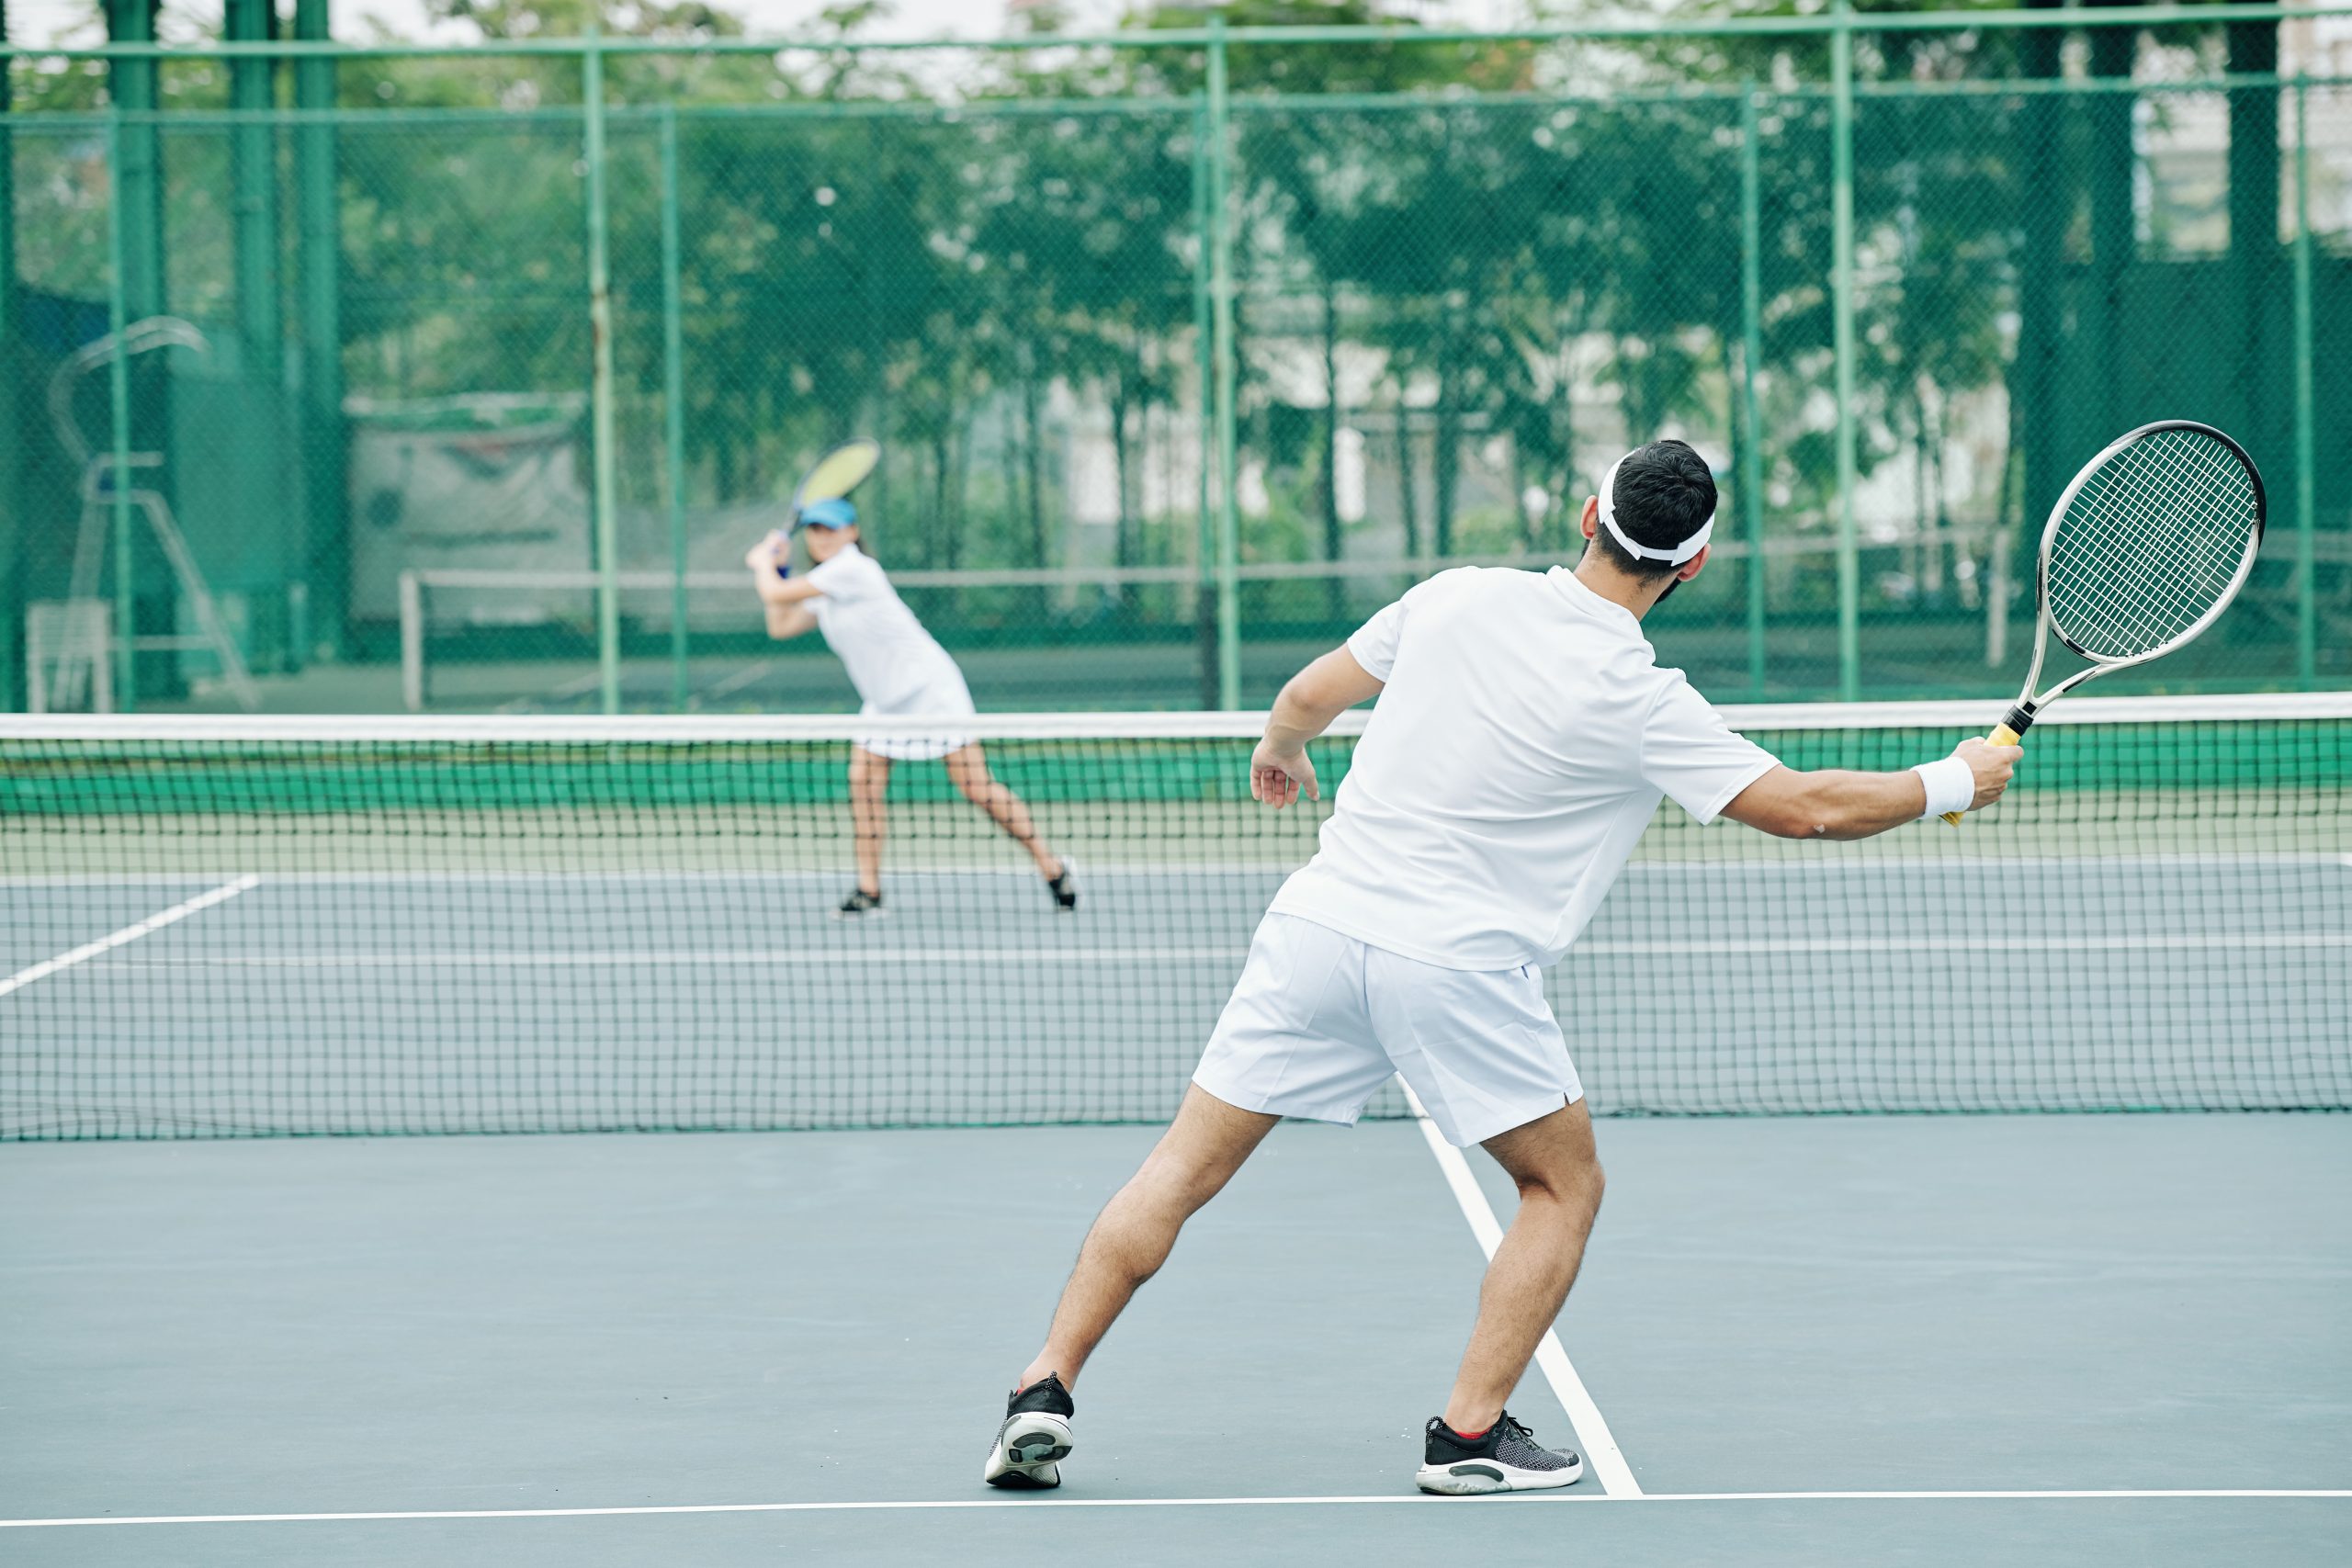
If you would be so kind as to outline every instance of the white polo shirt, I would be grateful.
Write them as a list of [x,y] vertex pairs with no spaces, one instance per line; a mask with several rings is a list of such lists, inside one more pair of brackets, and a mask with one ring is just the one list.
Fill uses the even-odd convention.
[[821,594],[808,603],[826,642],[841,659],[868,713],[932,716],[967,715],[975,709],[959,668],[899,597],[880,565],[852,541],[806,575]]
[[1777,761],[1733,731],[1677,670],[1660,667],[1634,615],[1589,590],[1570,572],[1458,568],[1431,578],[1375,615],[1348,641],[1357,662],[1385,684],[1309,864],[1290,877],[1270,906],[1393,953],[1451,969],[1492,971],[1557,962],[1592,918],[1665,795],[1705,825]]

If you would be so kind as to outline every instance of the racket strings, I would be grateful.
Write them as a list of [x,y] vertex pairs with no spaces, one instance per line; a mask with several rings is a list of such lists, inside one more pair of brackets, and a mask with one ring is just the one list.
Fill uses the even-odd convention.
[[2128,447],[2086,482],[2063,518],[2051,552],[2048,589],[2052,620],[2064,636],[2096,659],[2132,658],[2162,649],[2193,628],[2228,591],[2254,542],[2258,508],[2253,481],[2235,454],[2209,436],[2188,431],[2162,431]]

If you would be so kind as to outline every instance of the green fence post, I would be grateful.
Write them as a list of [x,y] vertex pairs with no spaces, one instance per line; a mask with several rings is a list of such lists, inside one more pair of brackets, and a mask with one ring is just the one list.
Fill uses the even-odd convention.
[[1765,610],[1765,558],[1763,549],[1760,449],[1761,429],[1756,389],[1757,367],[1760,356],[1760,161],[1758,116],[1756,87],[1751,81],[1742,87],[1742,316],[1741,460],[1737,480],[1745,533],[1750,553],[1746,566],[1747,670],[1751,694],[1762,696],[1766,673]]
[[1222,16],[1211,15],[1207,65],[1207,86],[1211,140],[1209,187],[1217,491],[1218,705],[1228,712],[1240,706],[1237,481],[1237,371],[1228,193],[1229,123],[1225,25]]
[[[110,215],[114,276],[108,291],[113,331],[119,334],[130,322],[161,313],[166,305],[163,254],[161,132],[153,117],[159,105],[160,63],[152,58],[108,61]],[[143,573],[131,521],[130,453],[133,441],[132,420],[142,410],[156,447],[166,450],[164,366],[152,366],[144,378],[146,393],[133,401],[131,367],[121,357],[119,337],[112,375],[117,616],[118,703],[129,712],[137,700],[138,662],[130,643],[141,633],[139,589]],[[154,16],[143,0],[106,0],[109,41],[119,43],[154,43]],[[150,605],[154,632],[169,632],[175,611],[175,584]],[[158,691],[170,692],[178,681],[176,655],[165,655],[155,665]],[[168,488],[169,471],[157,469],[148,481],[153,488]]]
[[[305,598],[311,653],[339,659],[348,651],[350,570],[348,492],[340,315],[340,217],[337,197],[338,130],[330,117],[336,107],[338,66],[333,59],[304,57],[295,62],[295,103],[306,115],[295,133],[299,249]],[[304,42],[326,42],[330,37],[330,0],[296,0],[294,36]]]
[[113,598],[111,651],[114,660],[115,702],[119,712],[133,712],[137,706],[134,536],[130,492],[130,397],[129,356],[122,350],[122,336],[128,323],[125,193],[121,105],[117,102],[107,130],[109,258],[108,279],[108,321],[116,349],[108,364],[111,452],[112,457],[108,480],[112,504]]
[[663,301],[665,434],[673,573],[672,620],[673,707],[683,712],[690,697],[686,535],[680,212],[677,120],[675,107],[664,106],[660,122],[662,297]]
[[1200,404],[1197,458],[1199,474],[1195,573],[1196,578],[1194,616],[1198,631],[1200,705],[1205,710],[1218,706],[1217,650],[1214,571],[1216,533],[1212,512],[1212,476],[1216,448],[1213,414],[1215,370],[1210,277],[1211,255],[1214,245],[1209,225],[1208,175],[1210,123],[1204,94],[1195,99],[1193,175],[1193,224],[1198,248],[1193,272],[1194,326]]
[[609,278],[605,132],[602,51],[599,28],[591,23],[582,43],[590,320],[592,337],[591,423],[593,508],[597,568],[598,650],[602,712],[610,716],[621,711],[618,631],[614,378]]
[[1836,437],[1838,502],[1837,563],[1838,603],[1838,682],[1841,700],[1859,698],[1859,560],[1853,491],[1858,481],[1855,352],[1855,299],[1852,33],[1854,20],[1849,0],[1837,0],[1832,38],[1833,111],[1833,277],[1837,416]]
[[2298,681],[2305,690],[2316,686],[2315,451],[2312,261],[2309,194],[2307,80],[2298,77],[2295,102],[2295,175],[2296,225],[2293,253],[2293,299],[2297,535],[2296,545],[2298,592],[2296,610]]
[[[24,647],[24,606],[29,594],[22,538],[28,530],[23,517],[21,475],[30,442],[18,410],[21,380],[29,379],[29,361],[20,364],[17,336],[21,330],[15,242],[11,76],[13,62],[0,62],[0,712],[20,706],[30,673],[17,668]],[[0,41],[7,37],[6,0],[0,0]]]
[[[257,118],[237,121],[231,131],[235,302],[243,360],[256,379],[277,381],[282,332],[277,278],[277,169],[274,124],[260,117],[276,108],[277,58],[234,57],[228,62],[232,107]],[[277,28],[274,7],[265,0],[228,0],[224,15],[224,38],[238,42],[274,42]]]

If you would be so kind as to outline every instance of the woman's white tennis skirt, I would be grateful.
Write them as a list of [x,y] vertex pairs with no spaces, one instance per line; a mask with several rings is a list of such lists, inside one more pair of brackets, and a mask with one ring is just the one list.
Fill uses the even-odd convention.
[[1392,1073],[1403,1077],[1449,1143],[1466,1147],[1550,1113],[1581,1098],[1582,1088],[1533,966],[1490,972],[1449,969],[1398,955],[1297,917],[1269,913],[1259,927],[1241,976],[1214,1032],[1193,1081],[1221,1100],[1252,1111],[1351,1124]]
[[[928,678],[885,704],[867,701],[860,709],[863,717],[928,719],[953,718],[976,715],[977,707],[959,668],[950,660],[942,660],[940,668],[927,672]],[[879,733],[856,736],[855,743],[864,750],[895,761],[935,760],[970,744],[974,737],[966,733],[944,733],[909,738]]]

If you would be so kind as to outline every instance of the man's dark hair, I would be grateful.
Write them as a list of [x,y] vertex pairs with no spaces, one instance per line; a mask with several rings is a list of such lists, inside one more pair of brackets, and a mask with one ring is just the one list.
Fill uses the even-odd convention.
[[[1613,495],[1615,520],[1634,541],[1648,548],[1666,550],[1682,546],[1703,525],[1717,505],[1717,490],[1707,464],[1690,446],[1670,437],[1651,443],[1628,453],[1617,471]],[[1595,544],[1606,560],[1622,570],[1647,581],[1668,577],[1679,570],[1675,563],[1630,556],[1604,525],[1597,530]]]

